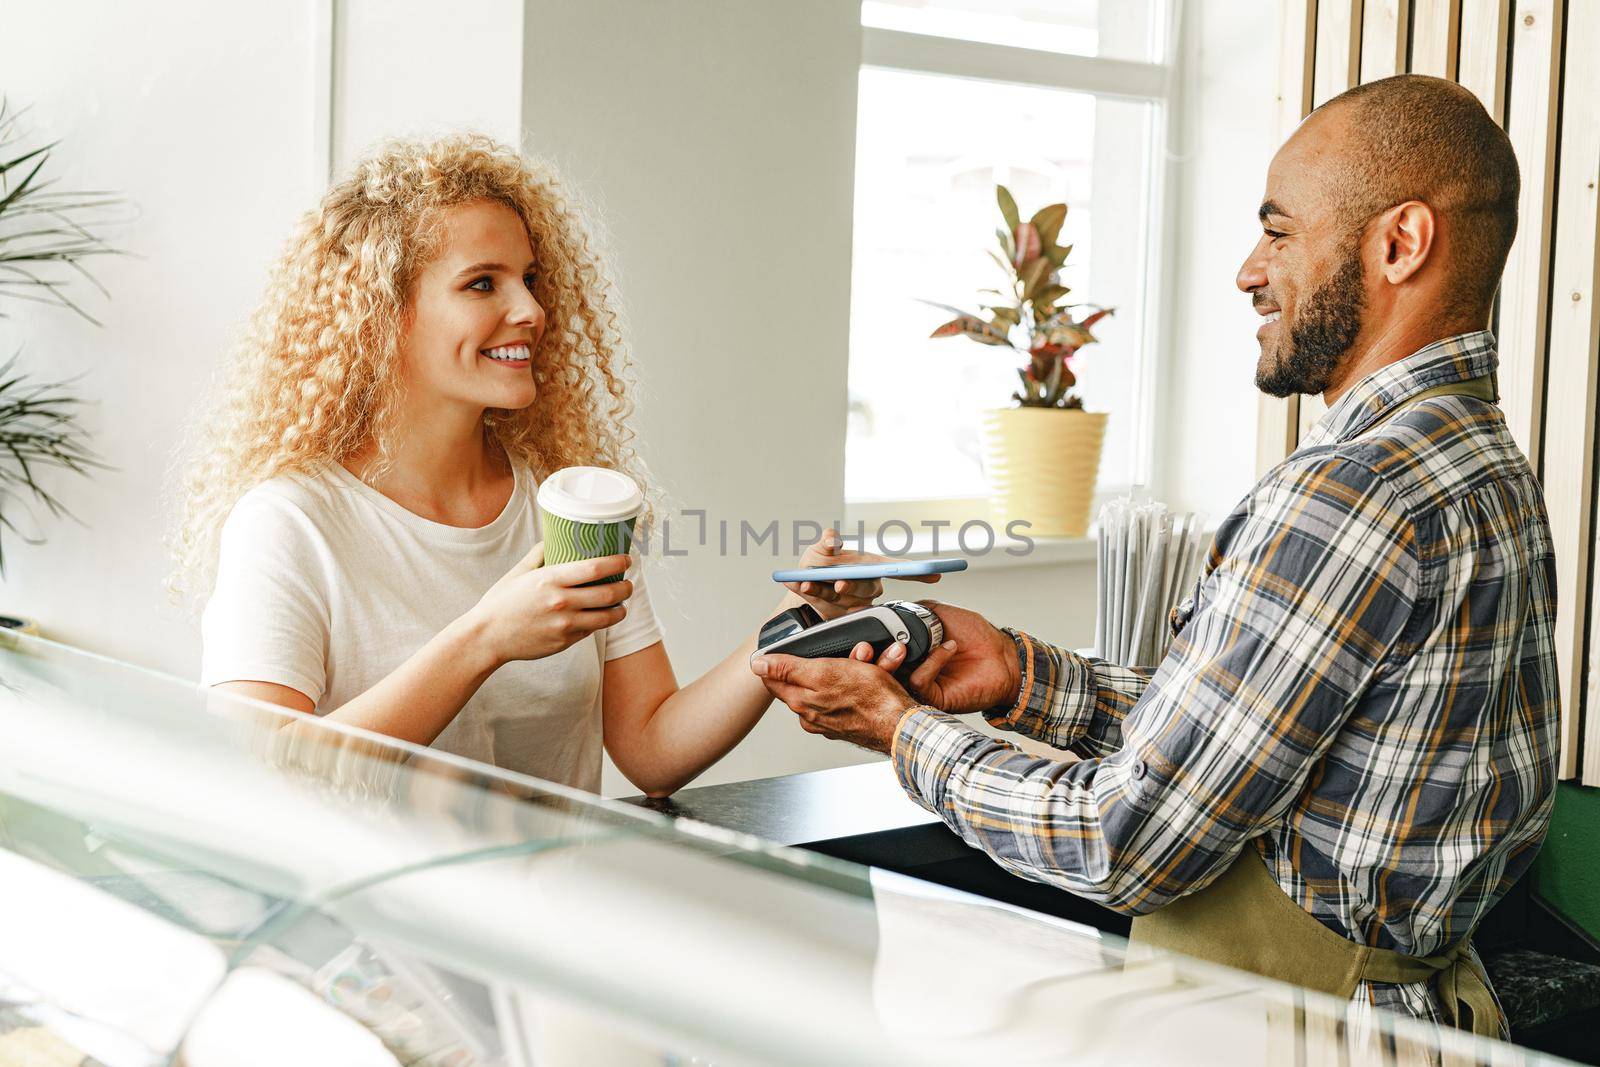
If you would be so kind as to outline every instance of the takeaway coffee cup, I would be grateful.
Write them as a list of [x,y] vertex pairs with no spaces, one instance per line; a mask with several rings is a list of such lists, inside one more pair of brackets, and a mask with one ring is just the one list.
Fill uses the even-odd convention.
[[[629,550],[636,520],[642,510],[643,494],[636,482],[620,472],[598,467],[568,467],[555,472],[542,482],[536,496],[545,547],[545,564],[557,564],[624,553]],[[620,573],[592,584],[621,580]]]

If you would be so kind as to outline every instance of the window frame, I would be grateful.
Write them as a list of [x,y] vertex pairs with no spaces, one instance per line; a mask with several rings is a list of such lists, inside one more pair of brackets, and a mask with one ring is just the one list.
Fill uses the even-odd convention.
[[[1170,276],[1175,228],[1171,215],[1174,145],[1181,144],[1180,114],[1174,92],[1179,83],[1179,0],[1152,0],[1159,63],[1091,57],[862,25],[862,67],[1064,90],[1153,105],[1148,156],[1150,160],[1148,218],[1145,236],[1142,314],[1138,323],[1141,358],[1134,389],[1134,475],[1131,485],[1097,486],[1093,507],[1096,513],[1103,500],[1153,486],[1160,475],[1155,468],[1156,426],[1162,400],[1158,384],[1167,360],[1166,342],[1170,334],[1170,295],[1176,288]],[[931,517],[959,522],[990,517],[987,495],[955,498],[843,499],[843,513],[851,527],[864,523],[870,530],[894,519],[915,522]]]

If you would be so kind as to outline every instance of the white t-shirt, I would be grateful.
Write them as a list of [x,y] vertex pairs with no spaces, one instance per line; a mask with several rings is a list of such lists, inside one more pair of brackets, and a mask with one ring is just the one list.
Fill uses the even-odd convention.
[[[202,684],[258,679],[300,690],[323,715],[371,688],[467,610],[541,539],[532,474],[518,467],[512,494],[503,512],[485,527],[461,529],[422,518],[377,491],[334,462],[312,475],[283,475],[254,487],[237,502],[222,528],[217,582],[202,616]],[[635,583],[624,620],[548,658],[508,663],[492,675],[433,743],[436,748],[547,780],[599,791],[602,748],[601,689],[603,664],[662,640],[636,558],[626,574]]]

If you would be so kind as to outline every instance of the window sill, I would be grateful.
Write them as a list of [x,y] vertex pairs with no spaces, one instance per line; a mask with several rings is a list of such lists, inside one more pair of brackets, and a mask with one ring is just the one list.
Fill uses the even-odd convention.
[[870,536],[864,551],[910,559],[924,559],[938,557],[953,557],[966,559],[972,569],[992,570],[1088,563],[1093,565],[1097,555],[1097,539],[1092,530],[1089,536],[1070,538],[1033,537],[1031,546],[1024,542],[997,540],[995,547],[985,554],[963,552],[949,531],[940,537],[937,552],[930,535],[914,537],[909,550],[905,549],[903,538],[895,538],[889,547],[896,551],[888,552]]

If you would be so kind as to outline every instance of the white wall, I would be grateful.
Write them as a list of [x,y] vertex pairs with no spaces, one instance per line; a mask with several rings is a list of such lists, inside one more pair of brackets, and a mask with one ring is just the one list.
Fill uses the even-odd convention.
[[137,258],[101,261],[94,269],[113,297],[79,292],[104,329],[37,305],[10,306],[0,324],[0,352],[23,347],[22,368],[46,380],[82,375],[77,391],[94,405],[84,416],[99,452],[118,468],[88,481],[52,472],[48,482],[84,523],[47,522],[45,545],[27,546],[8,539],[0,610],[38,618],[49,635],[116,657],[190,676],[198,672],[198,638],[192,623],[168,604],[160,586],[168,568],[160,541],[166,518],[159,492],[179,421],[227,347],[231,327],[244,316],[263,286],[267,266],[318,189],[313,146],[315,5],[221,5],[192,0],[132,5],[78,2],[8,5],[0,40],[0,89],[15,106],[32,106],[25,121],[41,141],[61,139],[51,167],[65,189],[115,189],[139,205],[139,218],[109,236]]
[[[534,0],[527,9],[524,116],[526,151],[554,159],[592,201],[609,231],[613,271],[626,304],[641,389],[639,429],[641,452],[677,507],[705,509],[710,522],[753,523],[838,519],[842,495],[856,84],[861,50],[857,5],[849,0],[682,0],[668,5],[641,0]],[[779,596],[766,574],[780,564],[770,554],[721,558],[714,543],[652,567],[652,588],[680,681],[690,680],[722,658],[769,615]],[[801,733],[789,715],[775,712],[706,781],[772,774],[859,758],[854,750]],[[610,773],[607,791],[627,788]]]
[[85,375],[76,391],[94,405],[84,419],[100,452],[118,469],[87,481],[52,472],[47,478],[84,525],[51,521],[39,529],[47,543],[27,546],[8,539],[0,612],[33,616],[52,638],[190,678],[199,673],[197,624],[167,602],[162,586],[169,566],[160,540],[171,514],[161,492],[180,424],[228,348],[231,331],[249,314],[296,219],[326,188],[330,155],[339,168],[383,137],[477,127],[514,143],[520,125],[521,0],[480,0],[470,5],[439,5],[420,0],[316,0],[244,6],[177,0],[132,6],[72,0],[8,9],[0,46],[0,89],[15,106],[32,106],[25,120],[40,141],[63,139],[52,166],[65,188],[116,189],[139,207],[138,219],[108,235],[136,258],[103,261],[95,268],[112,301],[87,300],[103,330],[58,311],[25,304],[0,321],[0,353],[23,347],[22,368],[46,380]]
[[336,0],[334,29],[332,161],[337,174],[386,137],[425,137],[466,130],[485,133],[514,145],[520,136],[523,23],[523,0],[473,0],[469,3],[441,3],[436,0]]

